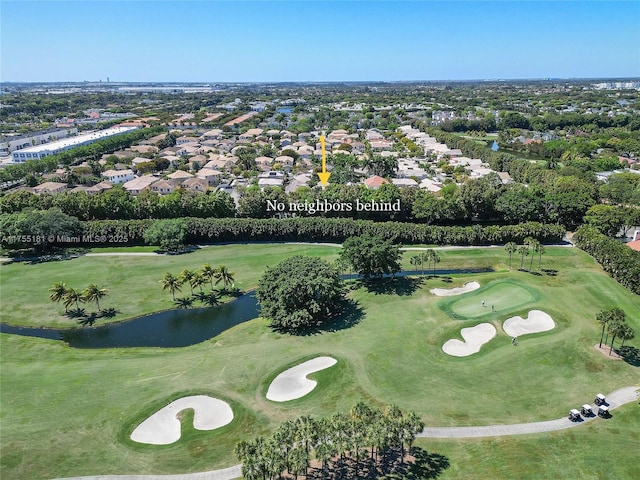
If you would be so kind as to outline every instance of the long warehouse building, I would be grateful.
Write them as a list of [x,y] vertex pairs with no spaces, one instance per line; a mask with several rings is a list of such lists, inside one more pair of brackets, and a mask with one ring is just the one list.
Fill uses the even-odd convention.
[[96,131],[43,144],[25,148],[12,152],[12,159],[13,163],[22,163],[34,159],[38,159],[64,151],[73,148],[90,144],[94,142],[111,136],[118,135],[137,129],[139,127],[115,127],[107,129]]

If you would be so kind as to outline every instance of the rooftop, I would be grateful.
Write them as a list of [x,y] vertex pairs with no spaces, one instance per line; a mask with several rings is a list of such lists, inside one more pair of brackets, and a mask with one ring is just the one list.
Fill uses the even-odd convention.
[[115,127],[106,129],[72,137],[68,137],[64,139],[26,148],[19,151],[21,153],[36,153],[56,150],[60,150],[84,143],[93,140],[97,140],[111,136],[128,132],[137,129],[134,127]]

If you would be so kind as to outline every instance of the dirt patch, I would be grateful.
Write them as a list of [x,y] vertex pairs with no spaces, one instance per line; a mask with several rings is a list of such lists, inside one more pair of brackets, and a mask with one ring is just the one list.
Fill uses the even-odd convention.
[[609,359],[614,360],[620,360],[623,358],[614,351],[616,350],[612,350],[610,355],[609,352],[610,346],[605,346],[599,347],[599,343],[593,346],[595,350],[600,352],[601,354]]

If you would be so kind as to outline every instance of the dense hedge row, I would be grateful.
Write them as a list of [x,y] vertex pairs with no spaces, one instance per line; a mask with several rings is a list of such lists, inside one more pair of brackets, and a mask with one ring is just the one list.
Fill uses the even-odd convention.
[[[369,234],[392,240],[394,243],[413,244],[423,243],[428,244],[476,245],[502,244],[511,241],[522,244],[526,237],[532,237],[544,243],[553,243],[561,240],[566,230],[561,226],[531,222],[516,225],[496,226],[447,227],[395,222],[378,222],[337,218],[313,218],[273,219],[244,219],[234,218],[211,219],[183,218],[186,226],[188,243],[242,241],[295,241],[342,242],[349,237]],[[106,220],[104,221],[83,222],[84,234],[111,239],[125,239],[128,244],[144,244],[143,233],[155,220]]]
[[640,252],[635,251],[619,241],[610,238],[604,235],[594,228],[589,226],[582,226],[575,232],[574,237],[575,244],[580,248],[591,255],[602,267],[609,274],[622,285],[637,294],[640,294]]

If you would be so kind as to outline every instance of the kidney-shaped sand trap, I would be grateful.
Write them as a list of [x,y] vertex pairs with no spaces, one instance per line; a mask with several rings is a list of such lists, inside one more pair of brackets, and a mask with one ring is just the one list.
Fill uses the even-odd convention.
[[234,418],[232,410],[226,402],[218,399],[202,395],[184,397],[172,402],[142,422],[133,432],[130,437],[135,442],[157,445],[165,445],[173,443],[181,438],[181,424],[177,417],[180,412],[186,409],[194,409],[193,427],[198,430],[212,430],[229,424]]
[[486,323],[482,323],[473,327],[463,328],[461,332],[464,342],[457,339],[451,339],[446,342],[442,348],[445,353],[449,355],[460,357],[468,356],[480,351],[481,346],[491,340],[496,334],[496,329],[492,324]]
[[316,386],[318,382],[305,378],[309,374],[326,369],[336,364],[337,360],[330,357],[325,356],[318,357],[291,368],[278,375],[271,383],[266,394],[266,398],[272,401],[279,402],[283,402],[303,397],[312,391]]
[[526,319],[519,316],[514,316],[504,321],[503,329],[509,336],[516,337],[522,335],[547,331],[555,328],[555,324],[552,318],[545,312],[538,310],[530,310]]
[[461,287],[449,288],[451,289],[434,288],[429,291],[436,296],[444,297],[445,296],[453,296],[462,294],[470,292],[480,288],[480,284],[474,281],[466,283]]

